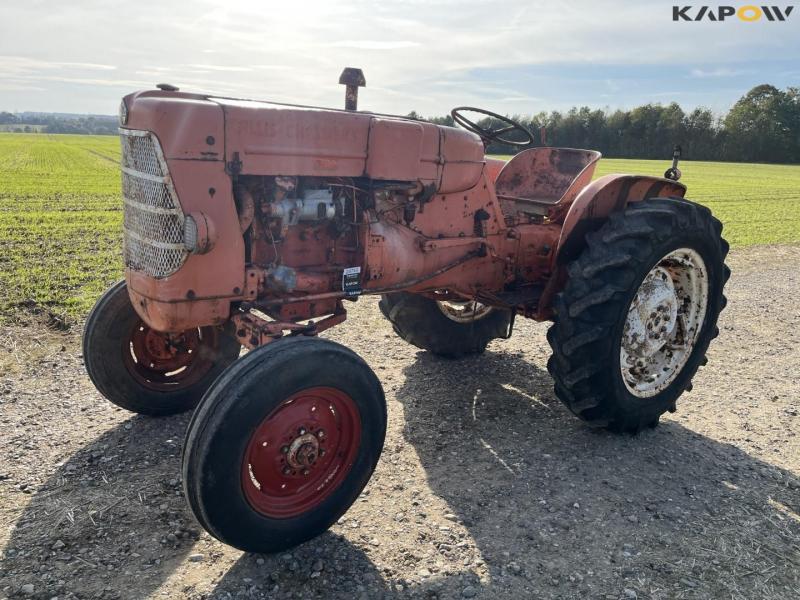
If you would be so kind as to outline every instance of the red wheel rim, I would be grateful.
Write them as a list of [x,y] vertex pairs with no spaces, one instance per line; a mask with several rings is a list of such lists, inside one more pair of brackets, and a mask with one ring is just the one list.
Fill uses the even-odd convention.
[[352,398],[340,390],[328,387],[313,387],[294,394],[275,409],[259,424],[248,443],[242,465],[241,479],[245,496],[253,508],[263,515],[274,518],[292,518],[314,509],[336,490],[348,474],[356,458],[360,444],[361,426],[359,411]]
[[188,387],[200,380],[213,366],[219,340],[215,328],[209,327],[189,330],[180,334],[166,334],[152,329],[141,321],[137,321],[132,328],[128,339],[124,341],[122,350],[124,363],[130,374],[144,387],[159,391],[168,391]]

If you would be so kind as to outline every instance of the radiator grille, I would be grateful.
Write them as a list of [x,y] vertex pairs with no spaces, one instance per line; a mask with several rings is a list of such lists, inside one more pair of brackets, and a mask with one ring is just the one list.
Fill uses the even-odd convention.
[[124,208],[124,259],[127,267],[143,272],[152,277],[163,278],[176,272],[186,259],[187,251],[183,242],[183,226],[184,218],[157,138],[151,132],[121,129],[122,161],[122,185]]

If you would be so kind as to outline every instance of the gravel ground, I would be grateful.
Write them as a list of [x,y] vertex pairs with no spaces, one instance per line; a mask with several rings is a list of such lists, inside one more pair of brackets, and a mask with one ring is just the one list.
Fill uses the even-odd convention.
[[737,251],[730,256],[729,306],[720,322],[722,332],[693,388],[659,427],[634,437],[591,431],[575,419],[555,400],[544,365],[548,354],[544,324],[519,321],[512,339],[494,342],[483,356],[455,362],[434,358],[398,340],[380,316],[375,299],[363,298],[351,311],[350,321],[329,335],[361,353],[385,385],[390,414],[387,442],[378,470],[361,498],[330,532],[290,552],[266,556],[243,554],[213,540],[196,525],[181,496],[179,455],[188,416],[154,420],[132,415],[105,403],[86,378],[74,334],[57,336],[37,329],[0,329],[4,370],[0,382],[0,599],[11,598],[389,598],[800,598],[800,328],[800,248],[774,247]]

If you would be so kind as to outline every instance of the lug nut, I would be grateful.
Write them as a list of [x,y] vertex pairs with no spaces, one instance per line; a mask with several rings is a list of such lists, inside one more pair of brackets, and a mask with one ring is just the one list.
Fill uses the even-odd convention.
[[304,428],[300,428],[298,432],[300,436],[301,435],[305,435],[306,431],[306,429]]
[[318,438],[322,439],[323,438],[325,437],[325,433],[324,430],[319,430],[317,433]]
[[289,448],[288,446],[284,446],[281,448],[281,452],[284,454],[286,454],[289,452]]
[[283,470],[283,474],[285,475],[289,475],[291,473],[291,469],[289,467],[285,467]]

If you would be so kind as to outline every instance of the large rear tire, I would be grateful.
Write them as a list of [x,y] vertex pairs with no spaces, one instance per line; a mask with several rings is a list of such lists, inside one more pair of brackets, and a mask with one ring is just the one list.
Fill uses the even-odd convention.
[[197,520],[214,538],[245,551],[265,553],[285,550],[323,533],[353,504],[369,480],[381,455],[386,429],[386,406],[381,384],[367,364],[349,349],[325,339],[297,337],[273,342],[252,351],[227,370],[207,392],[189,424],[183,455],[183,478],[186,498]]
[[674,411],[678,397],[691,386],[692,377],[703,363],[710,341],[718,335],[717,318],[727,302],[722,290],[730,272],[724,262],[729,246],[721,236],[722,225],[707,208],[683,199],[652,199],[632,204],[586,238],[587,245],[580,256],[568,266],[569,279],[555,303],[556,319],[547,336],[553,351],[547,367],[555,382],[555,393],[573,413],[592,426],[633,433],[658,423],[660,415],[669,410]]
[[484,352],[488,343],[494,339],[506,337],[510,327],[511,315],[510,311],[487,307],[474,302],[449,302],[439,301],[416,294],[401,292],[382,296],[379,305],[382,314],[392,323],[394,331],[403,339],[417,347],[445,357],[454,358]]
[[86,321],[83,334],[83,355],[87,372],[94,385],[103,396],[116,405],[132,412],[154,416],[172,415],[192,409],[219,374],[239,356],[241,346],[234,337],[217,327],[204,327],[184,332],[181,336],[171,338],[148,327],[136,313],[130,301],[125,281],[120,281],[105,292],[94,306]]

